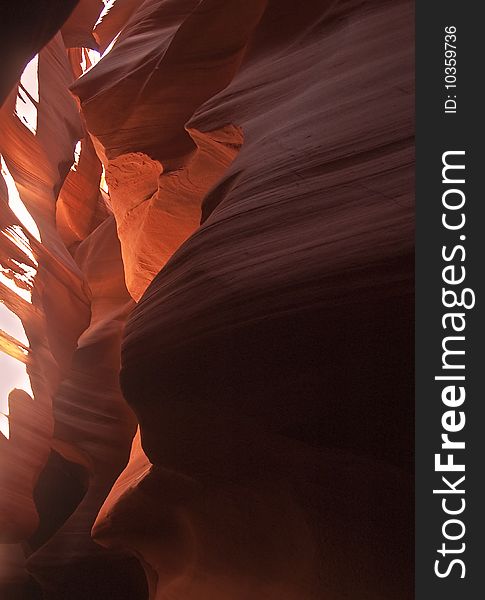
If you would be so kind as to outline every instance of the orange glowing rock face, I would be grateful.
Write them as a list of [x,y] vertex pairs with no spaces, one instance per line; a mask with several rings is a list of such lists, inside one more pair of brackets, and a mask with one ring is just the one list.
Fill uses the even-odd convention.
[[236,156],[243,140],[242,131],[234,126],[228,126],[218,131],[202,134],[195,130],[190,132],[197,147],[180,168],[164,173],[162,164],[142,153],[125,154],[108,162],[106,178],[110,193],[110,201],[117,223],[118,235],[120,239],[127,286],[133,298],[139,300],[151,281],[181,244],[199,227],[202,200],[211,187],[220,179]]
[[[2,379],[1,393],[2,429],[0,462],[1,482],[0,506],[2,540],[11,543],[26,540],[38,526],[38,516],[33,497],[35,483],[47,460],[50,451],[54,425],[52,399],[63,373],[68,365],[78,337],[85,326],[89,310],[80,275],[56,230],[54,217],[56,190],[61,185],[63,176],[59,171],[63,151],[68,155],[79,124],[79,117],[66,88],[70,79],[68,66],[64,59],[62,42],[58,36],[27,65],[17,88],[13,90],[0,111],[0,148],[2,171],[1,188],[2,202],[0,248],[1,331],[0,336]],[[65,112],[66,126],[59,129],[53,120],[53,98]],[[44,88],[39,80],[40,71],[54,79],[50,89]],[[69,304],[66,311],[63,305],[66,300]]]
[[46,600],[277,600],[410,599],[412,595],[412,495],[411,458],[412,404],[413,198],[412,3],[342,2],[262,0],[80,0],[57,34],[26,57],[0,113],[0,593],[35,598],[40,588]]

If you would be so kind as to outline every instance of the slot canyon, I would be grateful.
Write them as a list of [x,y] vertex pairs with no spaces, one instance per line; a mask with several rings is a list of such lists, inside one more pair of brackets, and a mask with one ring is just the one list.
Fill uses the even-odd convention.
[[414,8],[409,0],[15,0],[2,7],[0,86],[0,600],[409,600],[413,599],[414,277]]

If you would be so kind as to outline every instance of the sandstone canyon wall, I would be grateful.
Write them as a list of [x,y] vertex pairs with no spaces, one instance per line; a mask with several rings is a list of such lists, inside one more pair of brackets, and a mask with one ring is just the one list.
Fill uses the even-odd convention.
[[288,0],[85,0],[62,5],[45,0],[43,13],[12,11],[1,92],[0,321],[1,422],[0,449],[0,598],[60,600],[407,600],[413,597],[413,160],[413,4],[407,0],[312,0],[296,5]]

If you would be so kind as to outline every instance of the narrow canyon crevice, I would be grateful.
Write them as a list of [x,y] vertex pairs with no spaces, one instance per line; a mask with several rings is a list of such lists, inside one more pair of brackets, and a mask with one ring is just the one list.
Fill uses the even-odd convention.
[[0,25],[3,38],[0,96],[0,410],[0,598],[19,600],[410,600],[413,596],[413,336],[414,222],[413,3],[408,0],[309,0],[297,5],[291,0],[44,0],[36,5],[22,1]]

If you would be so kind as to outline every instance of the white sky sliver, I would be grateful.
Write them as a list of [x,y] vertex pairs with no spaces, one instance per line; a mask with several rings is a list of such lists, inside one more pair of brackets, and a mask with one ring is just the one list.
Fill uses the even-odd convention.
[[2,155],[0,155],[1,169],[1,173],[7,186],[8,192],[8,202],[9,206],[25,228],[40,242],[41,240],[40,232],[36,223],[28,211],[21,198],[15,182]]
[[37,131],[38,117],[39,90],[38,75],[38,66],[39,58],[37,54],[27,65],[24,70],[21,77],[16,102],[15,113],[23,124],[35,135]]
[[74,161],[72,167],[71,165],[71,170],[75,172],[77,171],[77,166],[78,168],[82,147],[82,143],[80,139],[76,144],[74,151]]
[[[8,399],[10,392],[14,389],[22,389],[33,397],[30,379],[27,373],[25,364],[0,350],[0,432],[8,439],[10,435],[10,431]],[[3,157],[0,154],[1,164],[1,174],[7,186],[9,207],[29,233],[40,242],[41,238],[37,225],[25,206],[21,198],[16,184]],[[2,302],[0,302],[0,329],[28,348],[29,344],[21,319]],[[29,244],[29,240],[19,225],[12,225],[0,233],[8,238],[37,266],[36,261]],[[14,293],[28,302],[32,302],[31,290],[16,285],[15,280],[8,276],[8,270],[0,265],[0,281]],[[36,268],[17,262],[20,274],[23,270],[24,275],[15,275],[28,284],[32,282],[36,274]]]

